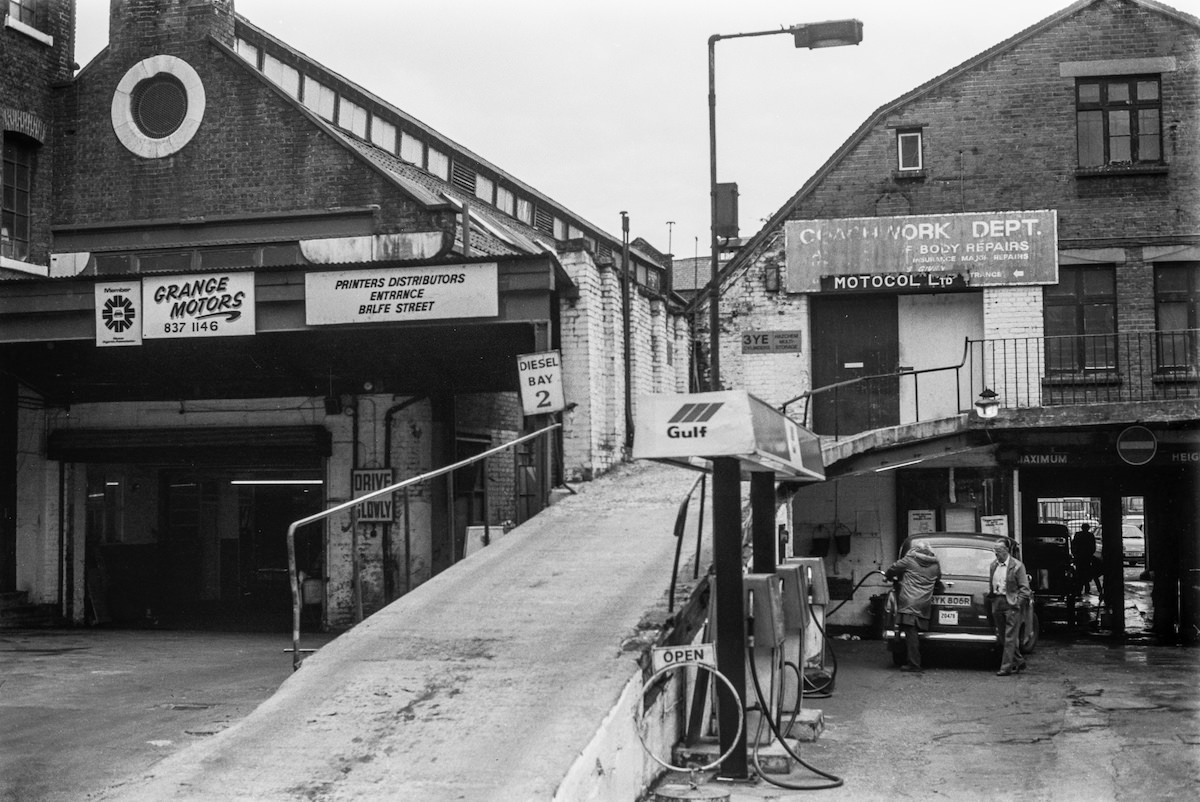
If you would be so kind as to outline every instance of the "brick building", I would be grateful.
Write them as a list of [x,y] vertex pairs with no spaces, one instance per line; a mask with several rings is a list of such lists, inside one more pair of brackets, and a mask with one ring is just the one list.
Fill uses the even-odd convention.
[[[835,587],[846,589],[895,558],[901,539],[924,528],[1005,531],[1034,548],[1042,534],[1070,531],[1084,508],[1101,528],[1107,590],[1100,619],[1118,632],[1134,602],[1122,599],[1122,529],[1144,526],[1146,574],[1154,589],[1147,627],[1194,638],[1200,599],[1200,495],[1197,490],[1200,430],[1200,21],[1160,3],[1135,0],[1081,0],[880,108],[838,149],[722,271],[720,383],[757,394],[823,435],[828,482],[799,490],[789,513],[795,554],[824,553]],[[869,623],[866,593],[858,594],[837,623]],[[998,416],[982,420],[973,407],[985,389],[1000,405]],[[1063,583],[1057,565],[1036,565],[1044,593]],[[707,296],[692,301],[701,340],[707,340]]]
[[[109,45],[82,70],[73,64],[73,0],[23,0],[9,4],[0,52],[5,195],[0,294],[0,590],[74,622],[157,620],[204,623],[227,617],[285,622],[290,599],[285,534],[290,523],[378,487],[451,465],[559,421],[563,428],[358,510],[298,529],[295,559],[305,578],[307,621],[339,627],[405,593],[546,505],[553,485],[598,475],[626,457],[629,419],[638,394],[687,389],[689,332],[658,255],[605,232],[497,166],[237,15],[233,0],[111,0]],[[520,389],[518,356],[558,351],[565,409]]]

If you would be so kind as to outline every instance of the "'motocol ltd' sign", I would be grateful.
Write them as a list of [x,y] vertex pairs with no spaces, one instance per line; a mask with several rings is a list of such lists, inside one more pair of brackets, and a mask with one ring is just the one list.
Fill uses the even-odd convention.
[[935,292],[974,287],[1055,284],[1058,280],[1056,213],[1053,209],[955,214],[789,221],[786,225],[787,291],[797,293],[836,292]]

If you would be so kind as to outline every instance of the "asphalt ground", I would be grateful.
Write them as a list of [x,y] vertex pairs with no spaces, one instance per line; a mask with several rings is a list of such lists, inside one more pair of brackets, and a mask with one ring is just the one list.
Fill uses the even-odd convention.
[[[882,641],[832,641],[838,668],[831,696],[804,700],[805,711],[820,710],[826,727],[816,742],[790,744],[807,764],[842,781],[839,787],[814,792],[782,788],[756,776],[751,748],[749,781],[720,780],[710,773],[694,778],[703,793],[726,793],[730,802],[812,799],[835,801],[934,800],[1020,802],[1149,802],[1198,798],[1200,786],[1200,648],[1158,645],[1148,642],[1120,644],[1087,634],[1047,634],[1029,658],[1029,669],[1015,676],[997,677],[994,658],[958,649],[926,650],[924,673],[904,673],[894,668]],[[793,761],[791,774],[767,775],[781,784],[809,787],[832,782]],[[669,773],[657,788],[679,799],[676,789],[689,789],[689,776]],[[777,745],[759,750],[761,755],[780,752]]]
[[[141,775],[164,758],[207,739],[240,720],[271,695],[292,674],[291,633],[238,633],[147,630],[0,630],[0,799],[4,802],[78,802],[97,798],[105,789]],[[308,635],[309,646],[322,646],[332,636]]]

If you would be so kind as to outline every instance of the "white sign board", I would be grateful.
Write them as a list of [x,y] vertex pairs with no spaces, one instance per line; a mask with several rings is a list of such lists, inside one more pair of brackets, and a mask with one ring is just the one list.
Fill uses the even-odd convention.
[[142,298],[145,311],[142,333],[144,338],[185,338],[254,335],[256,331],[255,308],[255,278],[253,273],[239,272],[145,277],[142,281]]
[[982,532],[995,535],[999,537],[1008,537],[1008,515],[982,515],[980,518],[980,527]]
[[935,510],[908,510],[908,536],[932,532],[936,530],[935,521]]
[[558,349],[546,352],[518,355],[518,366],[520,390],[524,415],[546,414],[559,411],[565,408],[561,360]]
[[468,265],[428,266],[413,268],[392,268],[308,273],[305,277],[306,324],[313,325],[360,323],[405,322],[440,319],[494,317],[499,314],[498,293],[498,267],[494,262]]
[[138,345],[142,345],[142,287],[140,281],[126,282],[103,283],[95,285],[96,327],[96,343],[97,347]]
[[[360,469],[352,471],[352,485],[353,497],[357,498],[387,487],[394,483],[392,468],[385,469]],[[383,494],[356,505],[356,519],[358,523],[390,523],[394,520],[393,499],[391,494]]]
[[698,663],[716,668],[715,650],[713,644],[709,643],[684,646],[652,647],[652,668],[656,672],[668,666],[689,663]]

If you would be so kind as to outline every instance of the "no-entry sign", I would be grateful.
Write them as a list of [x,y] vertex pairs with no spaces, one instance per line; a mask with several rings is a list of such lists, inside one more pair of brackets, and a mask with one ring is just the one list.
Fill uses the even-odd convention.
[[1117,452],[1121,459],[1128,464],[1136,466],[1145,465],[1153,459],[1157,451],[1157,441],[1154,434],[1147,427],[1140,426],[1131,426],[1122,431],[1117,440]]

